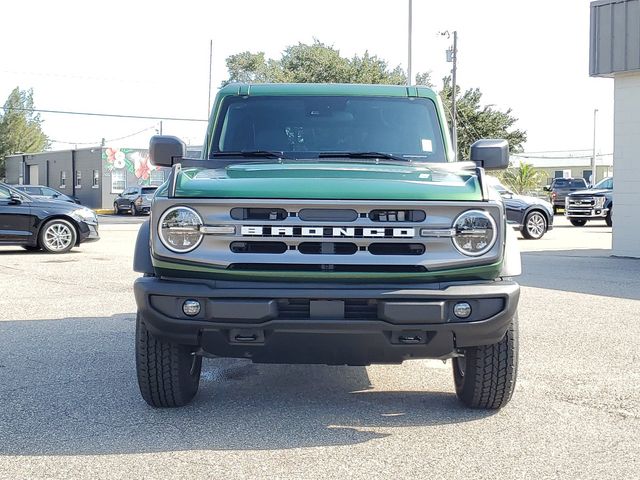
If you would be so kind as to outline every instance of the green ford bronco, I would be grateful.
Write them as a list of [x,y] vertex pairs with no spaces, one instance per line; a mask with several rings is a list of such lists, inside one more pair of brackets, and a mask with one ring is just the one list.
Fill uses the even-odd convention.
[[496,409],[508,404],[515,386],[518,353],[517,308],[520,287],[510,278],[520,274],[520,256],[516,241],[505,222],[505,210],[499,196],[485,183],[484,170],[508,166],[508,146],[505,140],[481,140],[472,145],[470,161],[456,162],[440,98],[427,87],[323,84],[230,84],[221,89],[215,100],[200,159],[187,159],[183,142],[172,136],[154,136],[149,144],[152,164],[173,168],[167,181],[155,193],[149,221],[141,226],[135,249],[134,270],[143,274],[133,285],[137,304],[136,359],[138,381],[143,398],[154,407],[185,406],[197,393],[203,356],[246,358],[259,363],[316,363],[334,365],[368,365],[372,363],[399,363],[409,359],[451,359],[457,398],[470,407]]

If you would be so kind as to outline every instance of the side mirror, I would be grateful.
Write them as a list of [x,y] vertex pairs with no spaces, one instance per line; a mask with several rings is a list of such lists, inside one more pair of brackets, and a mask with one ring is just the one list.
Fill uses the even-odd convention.
[[500,169],[506,169],[509,165],[509,150],[507,141],[500,139],[484,139],[479,140],[472,144],[470,159],[479,166],[487,170]]
[[13,193],[10,193],[9,203],[15,205],[21,204],[22,202],[23,201],[21,196],[12,192]]
[[543,189],[544,191],[549,192],[551,191],[551,187],[548,185],[546,186],[544,186]]
[[179,162],[186,154],[186,144],[177,137],[171,136],[155,135],[150,139],[149,150],[149,155],[151,164],[157,166],[170,167],[175,163]]
[[51,196],[54,198],[58,198],[61,196],[57,193],[55,193]]

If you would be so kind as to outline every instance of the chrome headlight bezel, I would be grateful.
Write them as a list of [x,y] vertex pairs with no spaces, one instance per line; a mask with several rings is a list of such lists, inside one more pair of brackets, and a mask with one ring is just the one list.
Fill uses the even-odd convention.
[[[204,235],[199,228],[203,225],[203,220],[200,214],[192,208],[185,206],[174,206],[163,212],[157,225],[158,236],[163,246],[172,252],[181,254],[188,253],[196,249],[202,242]],[[181,249],[170,243],[168,239],[165,236],[163,225],[167,217],[174,212],[182,210],[187,212],[195,217],[196,223],[192,222],[181,225],[174,226],[176,228],[189,229],[182,232],[188,234],[197,234],[198,238],[196,242],[184,249]]]
[[[485,210],[475,209],[471,209],[463,212],[455,218],[452,224],[452,230],[455,232],[451,240],[457,251],[468,257],[479,257],[491,251],[498,239],[499,234],[496,222],[491,214]],[[464,236],[459,230],[458,225],[461,219],[470,216],[481,217],[489,222],[490,228],[492,232],[492,236],[485,247],[478,251],[474,252],[466,250],[459,245],[458,244],[457,239],[461,238]]]
[[72,215],[77,217],[84,221],[87,221],[97,223],[97,217],[96,213],[92,210],[86,207],[80,207],[73,211]]

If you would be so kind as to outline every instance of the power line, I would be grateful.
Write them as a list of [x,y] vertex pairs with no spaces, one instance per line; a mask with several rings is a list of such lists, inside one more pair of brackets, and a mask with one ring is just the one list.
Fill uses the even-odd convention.
[[[156,124],[155,124],[134,133],[129,134],[124,136],[110,139],[105,139],[104,142],[107,143],[121,140],[129,138],[135,136],[152,129],[156,129]],[[66,144],[73,145],[99,145],[103,141],[93,142],[76,142],[62,141],[51,139],[51,142],[56,143]]]
[[5,111],[13,111],[30,112],[43,113],[64,114],[73,115],[96,116],[102,117],[125,118],[137,119],[160,120],[178,121],[199,122],[208,122],[208,119],[197,119],[191,118],[169,117],[147,116],[135,115],[111,114],[88,112],[62,111],[58,110],[29,109],[13,107],[4,108]]

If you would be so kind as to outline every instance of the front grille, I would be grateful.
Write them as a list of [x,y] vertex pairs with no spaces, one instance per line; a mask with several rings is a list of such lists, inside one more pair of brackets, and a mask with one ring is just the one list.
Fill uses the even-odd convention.
[[574,197],[567,197],[566,209],[567,211],[566,213],[570,215],[590,215],[593,208],[595,207],[596,201],[595,197],[591,196],[578,196]]
[[[344,299],[344,318],[354,320],[374,320],[378,318],[378,303],[376,299]],[[279,314],[277,318],[284,319],[310,319],[310,299],[279,299],[277,302]]]
[[372,210],[368,215],[369,219],[375,222],[420,222],[424,221],[426,217],[426,213],[421,210]]

